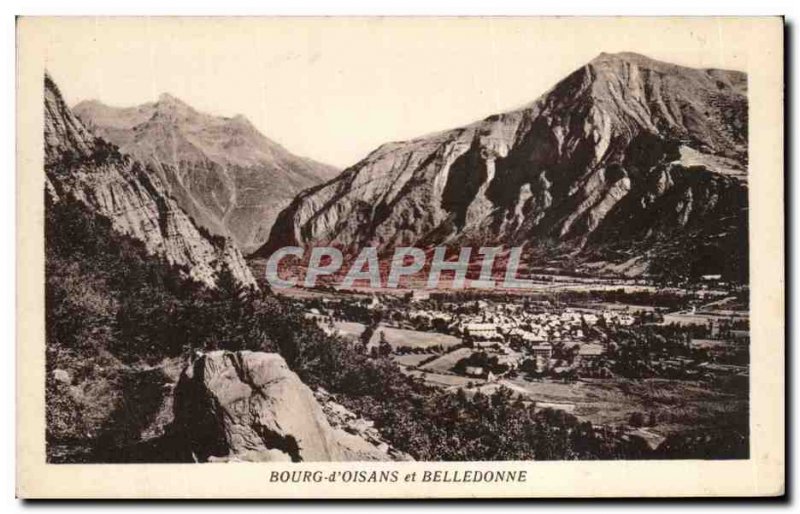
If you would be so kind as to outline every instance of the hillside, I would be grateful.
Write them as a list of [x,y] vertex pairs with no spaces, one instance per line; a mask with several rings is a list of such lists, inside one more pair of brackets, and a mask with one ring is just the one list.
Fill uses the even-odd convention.
[[244,116],[222,117],[202,113],[169,94],[162,94],[157,101],[129,108],[111,107],[94,100],[81,102],[73,108],[77,116],[98,135],[120,147],[123,152],[131,154],[151,167],[180,206],[199,224],[215,235],[230,236],[245,253],[261,246],[266,240],[275,217],[299,191],[319,184],[331,178],[339,171],[334,168],[293,154],[260,133]]
[[[333,243],[354,251],[369,244],[387,252],[396,246],[471,245],[524,245],[531,264],[631,276],[673,274],[675,279],[695,278],[703,273],[721,273],[733,280],[747,280],[747,75],[734,71],[693,69],[656,61],[637,54],[602,54],[564,79],[537,100],[521,109],[488,117],[474,124],[407,141],[384,144],[333,180],[302,192],[279,216],[267,243],[257,254],[264,256],[281,246]],[[663,262],[682,264],[677,271]]]
[[44,79],[45,121],[44,129],[46,190],[50,200],[54,202],[79,202],[91,212],[108,220],[116,232],[142,242],[148,253],[163,259],[196,281],[213,287],[222,268],[229,269],[237,283],[254,287],[255,281],[240,252],[232,242],[223,238],[213,238],[196,226],[192,220],[169,193],[157,175],[140,162],[120,152],[118,148],[97,137],[80,122],[66,105],[55,83],[46,75]]

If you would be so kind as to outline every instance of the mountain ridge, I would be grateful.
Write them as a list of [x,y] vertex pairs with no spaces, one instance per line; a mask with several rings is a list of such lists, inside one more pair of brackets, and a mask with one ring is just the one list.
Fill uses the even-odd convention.
[[[746,224],[747,118],[747,75],[737,71],[693,69],[658,61],[636,54],[602,54],[570,74],[534,101],[520,109],[493,115],[468,125],[404,141],[384,144],[329,182],[303,191],[278,217],[267,244],[255,254],[264,257],[279,246],[333,244],[354,250],[369,245],[385,251],[395,246],[522,244],[542,261],[566,258],[580,267],[588,260],[622,262],[637,258],[653,263],[669,241],[690,233],[699,245],[716,235],[739,232]],[[742,239],[736,234],[714,253],[723,256]],[[735,275],[742,273],[741,262],[724,272]],[[651,265],[624,271],[639,276]],[[698,264],[695,271],[715,266],[708,262]]]
[[181,206],[201,225],[215,235],[230,236],[245,253],[260,246],[266,239],[275,215],[302,189],[328,180],[337,172],[336,168],[293,154],[259,132],[243,114],[227,117],[204,114],[170,93],[162,93],[156,101],[132,107],[112,107],[95,100],[80,101],[74,108],[78,117],[100,135],[117,145],[124,151],[151,165]]
[[56,84],[49,75],[44,75],[44,99],[45,123],[44,127],[46,190],[52,202],[77,201],[93,212],[109,220],[116,232],[141,241],[150,255],[156,255],[182,270],[191,278],[213,288],[223,268],[229,270],[235,280],[242,286],[255,286],[255,281],[241,253],[230,239],[214,240],[207,238],[169,194],[157,175],[140,162],[120,152],[117,147],[96,136],[82,124],[65,103]]

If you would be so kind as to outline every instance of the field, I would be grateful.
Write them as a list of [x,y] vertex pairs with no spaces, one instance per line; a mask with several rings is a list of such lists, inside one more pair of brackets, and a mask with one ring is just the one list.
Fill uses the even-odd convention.
[[711,322],[718,323],[722,321],[743,321],[749,318],[747,311],[734,314],[717,314],[693,313],[689,311],[682,311],[664,315],[663,324],[692,325],[707,325]]
[[436,359],[422,366],[422,369],[433,372],[442,373],[450,372],[454,365],[459,361],[467,357],[473,353],[472,348],[460,348],[458,349],[443,355]]
[[651,305],[645,305],[626,303],[598,302],[593,303],[587,304],[582,303],[576,306],[581,310],[587,310],[591,312],[595,312],[604,310],[615,311],[624,311],[634,313],[638,311],[645,312],[654,312],[658,308]]
[[724,349],[737,346],[735,342],[726,340],[696,339],[691,339],[691,345],[693,348],[710,349]]
[[[573,383],[565,383],[554,381],[529,381],[522,378],[504,379],[493,382],[450,374],[449,371],[458,360],[470,355],[471,349],[459,348],[424,365],[418,370],[405,370],[410,374],[421,378],[431,385],[448,389],[466,388],[470,384],[485,394],[491,394],[500,387],[505,387],[525,400],[536,402],[537,408],[551,408],[563,410],[598,425],[614,425],[627,424],[633,413],[642,413],[648,418],[653,414],[657,424],[647,429],[655,436],[664,436],[676,431],[715,424],[719,415],[746,410],[747,395],[733,395],[714,390],[700,382],[657,379],[639,380],[616,379],[598,380],[584,380]],[[420,355],[395,357],[408,366],[425,358]]]
[[436,354],[408,354],[404,355],[394,355],[393,358],[400,366],[409,367],[415,367],[419,365],[419,363],[435,355]]
[[[422,366],[418,371],[405,368],[406,373],[421,378],[431,385],[452,390],[463,388],[469,393],[480,391],[486,394],[491,394],[501,387],[505,387],[525,400],[536,402],[537,409],[552,408],[566,411],[596,425],[620,425],[629,423],[632,413],[643,413],[648,420],[653,415],[656,424],[647,429],[650,436],[660,437],[689,428],[715,425],[723,415],[738,412],[745,412],[747,408],[747,394],[730,394],[714,390],[700,382],[658,379],[636,380],[620,379],[584,380],[573,383],[564,383],[553,381],[529,381],[522,378],[502,379],[495,382],[450,374],[449,370],[457,360],[469,355],[470,349],[459,349]],[[413,356],[401,356],[394,359],[408,358]]]
[[361,336],[366,329],[365,325],[361,323],[344,321],[336,321],[334,324],[334,329],[338,334],[347,339],[356,340]]
[[388,343],[395,349],[405,346],[413,348],[428,348],[434,346],[441,345],[444,349],[461,344],[461,340],[453,336],[432,332],[423,332],[414,330],[398,328],[380,324],[375,330],[369,342],[369,347],[376,346],[380,343],[381,332],[384,335]]
[[650,430],[654,432],[664,434],[685,428],[713,424],[717,415],[746,408],[747,397],[719,392],[693,381],[680,381],[659,379],[637,380],[616,379],[602,380],[586,380],[569,384],[554,382],[535,382],[519,378],[510,380],[500,380],[496,384],[505,386],[529,400],[536,401],[540,407],[550,406],[570,411],[580,418],[596,424],[626,424],[633,412],[654,413],[658,424]]
[[428,384],[444,388],[450,388],[454,389],[463,388],[467,388],[471,384],[478,386],[484,384],[485,380],[477,378],[470,378],[457,375],[433,373],[414,370],[408,370],[407,373],[413,376],[422,378]]

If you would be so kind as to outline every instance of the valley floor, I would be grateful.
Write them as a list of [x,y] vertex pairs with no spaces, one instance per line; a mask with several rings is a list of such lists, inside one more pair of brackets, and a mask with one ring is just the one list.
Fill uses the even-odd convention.
[[[554,287],[589,293],[565,305],[556,294],[528,296],[511,294],[500,300],[496,293],[481,299],[469,295],[468,300],[446,295],[436,298],[424,294],[415,301],[415,292],[371,292],[291,289],[286,296],[312,308],[311,316],[328,332],[354,341],[362,340],[374,353],[380,339],[388,345],[386,350],[405,373],[439,389],[456,392],[462,388],[469,396],[479,392],[489,395],[502,387],[538,409],[559,409],[599,427],[627,428],[655,447],[670,435],[692,430],[714,430],[723,420],[748,418],[749,342],[747,300],[741,294],[706,288],[691,290],[667,290],[627,283],[592,285],[583,280]],[[463,366],[478,353],[507,364],[490,371]],[[596,348],[599,355],[581,358],[582,348]],[[604,297],[601,291],[623,292],[618,298]],[[480,337],[471,337],[470,326],[483,330]],[[543,350],[549,352],[544,360],[533,355]],[[368,316],[351,306],[367,306]],[[640,351],[646,352],[633,359],[626,352]],[[497,330],[497,338],[484,332]]]

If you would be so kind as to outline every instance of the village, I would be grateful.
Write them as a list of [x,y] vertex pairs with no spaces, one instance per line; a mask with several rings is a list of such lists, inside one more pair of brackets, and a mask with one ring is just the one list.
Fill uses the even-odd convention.
[[362,342],[365,351],[374,356],[393,356],[401,366],[493,382],[501,377],[513,378],[523,373],[527,378],[573,380],[580,378],[610,378],[619,374],[630,376],[621,365],[631,355],[621,334],[636,333],[638,327],[675,326],[676,338],[656,337],[647,355],[639,355],[645,363],[638,370],[644,377],[672,375],[683,369],[685,377],[702,377],[704,370],[720,370],[728,366],[730,371],[746,373],[747,362],[741,358],[749,336],[745,321],[735,317],[702,318],[693,308],[684,315],[672,313],[663,314],[643,307],[553,307],[547,303],[505,302],[478,300],[467,302],[430,301],[430,296],[415,291],[401,304],[396,300],[381,300],[376,296],[358,300],[334,300],[326,298],[315,302],[308,312],[326,332]]
[[[579,369],[590,370],[606,351],[606,346],[594,341],[592,329],[600,322],[604,326],[632,326],[636,320],[631,314],[608,311],[598,314],[584,313],[569,309],[559,313],[549,312],[528,313],[520,304],[495,304],[480,300],[474,303],[474,313],[451,314],[447,311],[407,310],[408,320],[414,325],[425,319],[425,324],[445,326],[449,332],[460,337],[461,344],[438,358],[456,362],[449,371],[459,375],[491,382],[507,375],[515,376],[521,370],[533,376],[565,376]],[[401,346],[392,353],[407,354],[419,353],[418,349]],[[379,328],[376,342],[380,343],[383,332]],[[430,369],[438,369],[433,358]],[[374,349],[376,341],[373,335],[371,342]]]
[[539,407],[561,410],[606,426],[636,426],[642,437],[657,442],[678,424],[669,404],[659,405],[650,396],[680,397],[680,410],[685,418],[680,423],[713,412],[717,401],[729,401],[731,391],[748,382],[749,338],[746,316],[723,310],[706,312],[693,307],[666,310],[643,306],[607,303],[563,305],[548,301],[477,299],[434,297],[424,291],[412,291],[403,297],[374,295],[337,295],[308,298],[301,302],[308,318],[314,319],[325,332],[352,341],[374,358],[391,358],[407,374],[436,387],[454,391],[490,393],[504,386],[518,397]]

